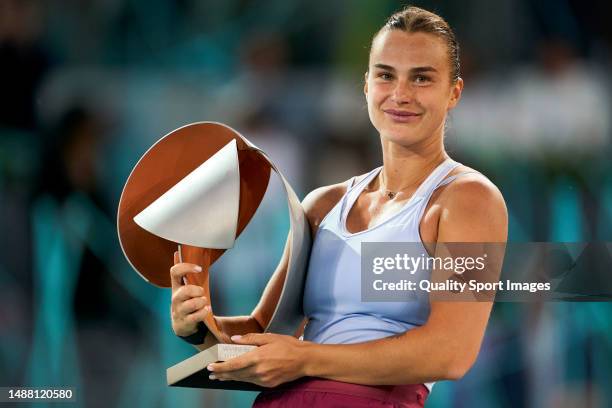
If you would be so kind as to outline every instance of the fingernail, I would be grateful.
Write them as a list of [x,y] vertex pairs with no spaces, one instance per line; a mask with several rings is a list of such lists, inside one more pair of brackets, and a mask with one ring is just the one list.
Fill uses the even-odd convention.
[[209,374],[209,379],[212,380],[216,380],[216,376],[212,374],[210,376]]
[[194,268],[195,271],[200,272],[202,271],[202,267],[198,265],[197,264]]
[[211,372],[215,371],[214,370],[214,366],[213,368],[212,364],[210,364],[207,366],[207,370]]
[[211,311],[211,307],[210,305],[206,305],[204,308],[206,312],[210,313]]
[[238,341],[240,340],[242,336],[240,335],[233,335],[232,337],[231,335],[231,340],[234,341]]

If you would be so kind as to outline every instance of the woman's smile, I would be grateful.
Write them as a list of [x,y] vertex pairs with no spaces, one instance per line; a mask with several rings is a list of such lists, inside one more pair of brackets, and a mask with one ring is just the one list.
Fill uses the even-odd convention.
[[403,123],[413,123],[419,121],[421,118],[422,114],[405,110],[393,109],[383,109],[383,111],[387,117],[391,118],[394,122]]

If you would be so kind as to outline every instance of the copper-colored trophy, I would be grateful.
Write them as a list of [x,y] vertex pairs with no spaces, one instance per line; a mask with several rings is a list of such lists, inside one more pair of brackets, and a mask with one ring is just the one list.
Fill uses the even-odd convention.
[[[236,131],[225,125],[213,122],[199,122],[182,127],[163,137],[144,154],[131,173],[123,190],[118,209],[118,235],[124,254],[135,271],[148,282],[161,287],[171,287],[169,271],[173,264],[175,250],[179,252],[179,261],[201,265],[203,272],[187,274],[187,283],[201,286],[210,302],[209,268],[234,242],[252,218],[264,196],[272,170],[278,174],[286,193],[290,217],[289,248],[289,266],[278,302],[265,332],[292,334],[302,321],[302,292],[310,246],[309,226],[299,200],[288,182],[264,153]],[[239,385],[210,383],[205,372],[182,382],[170,380],[172,367],[168,371],[169,384],[204,387],[250,389]],[[205,323],[218,342],[226,342],[211,313]],[[190,359],[190,367],[198,366],[212,357],[205,350]],[[223,345],[224,350],[230,350],[239,345]]]

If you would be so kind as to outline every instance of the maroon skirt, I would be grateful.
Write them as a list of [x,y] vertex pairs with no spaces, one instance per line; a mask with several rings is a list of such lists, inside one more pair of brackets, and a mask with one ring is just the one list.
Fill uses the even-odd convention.
[[378,407],[393,408],[412,408],[423,407],[429,391],[423,384],[386,386],[368,386],[323,379],[306,377],[262,392],[258,395],[253,404],[253,408],[275,408],[280,407],[305,408],[348,407],[363,408],[367,407],[372,408]]

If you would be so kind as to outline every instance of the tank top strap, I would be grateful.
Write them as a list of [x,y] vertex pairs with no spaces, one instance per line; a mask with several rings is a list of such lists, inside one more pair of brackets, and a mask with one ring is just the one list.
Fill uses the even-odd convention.
[[375,176],[377,176],[380,171],[382,168],[382,166],[378,166],[380,167],[375,168],[366,174],[358,181],[357,182],[358,176],[354,176],[351,180],[347,192],[348,193],[355,188],[365,185],[369,184]]
[[433,191],[437,188],[439,184],[448,174],[451,171],[455,168],[461,165],[461,164],[449,158],[440,164],[425,180],[422,184],[418,187],[413,196],[415,199],[420,198],[426,198],[430,196]]
[[375,168],[359,180],[358,181],[358,176],[353,176],[350,180],[349,178],[347,189],[344,194],[329,212],[324,216],[319,225],[321,227],[329,222],[328,220],[334,220],[333,222],[339,226],[347,204],[355,194],[356,188],[364,183],[369,183],[372,177],[377,174],[377,170],[381,168]]
[[444,186],[450,183],[459,177],[460,177],[467,174],[482,174],[476,171],[466,171],[464,172],[458,173],[452,176],[450,176],[442,180],[436,187],[436,189],[440,187]]
[[440,168],[440,172],[431,181],[427,189],[423,189],[423,198],[419,204],[420,206],[417,213],[416,220],[417,230],[423,215],[433,193],[436,189],[449,183],[456,179],[456,178],[469,173],[478,173],[474,171],[465,171],[452,176],[447,176],[452,170],[461,165],[461,163],[456,162],[449,158],[447,161],[443,163],[444,167]]
[[347,191],[351,189],[354,185],[357,177],[355,176],[354,176],[349,180],[349,184],[347,190]]
[[381,170],[382,166],[380,166],[372,170],[363,177],[358,182],[356,176],[350,180],[349,185],[345,194],[341,200],[341,215],[340,219],[344,218],[345,214],[345,211],[351,207],[357,197],[363,189],[363,187],[368,185],[372,180]]

